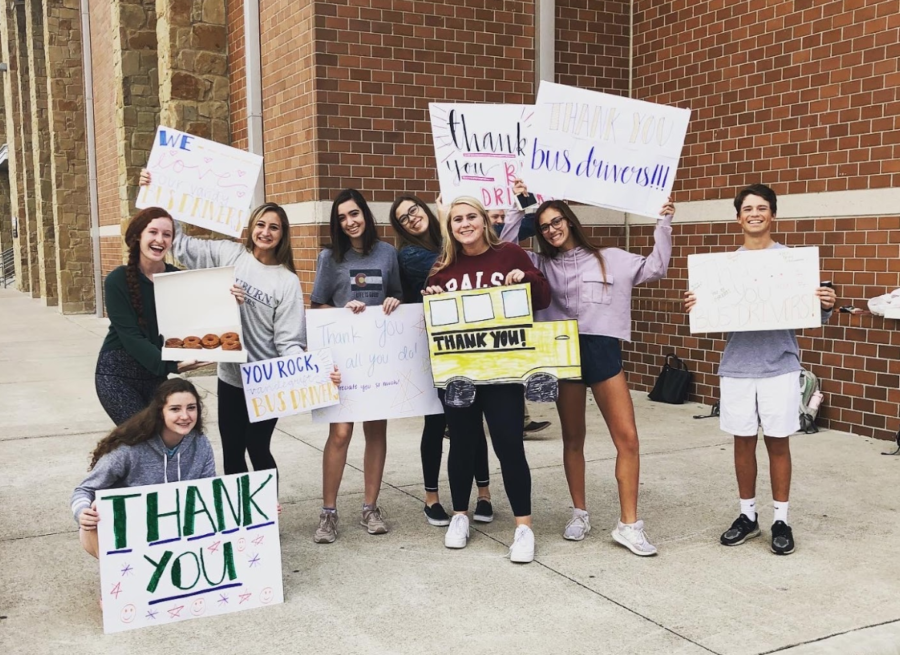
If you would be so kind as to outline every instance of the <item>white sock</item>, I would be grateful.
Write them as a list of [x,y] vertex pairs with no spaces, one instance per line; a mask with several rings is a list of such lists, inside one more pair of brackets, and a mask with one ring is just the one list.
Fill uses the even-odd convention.
[[773,506],[774,512],[773,523],[780,520],[787,524],[789,502],[786,501],[782,502],[773,500]]
[[740,507],[741,513],[747,516],[751,521],[755,521],[757,517],[756,506],[756,501],[754,497],[750,499],[740,499]]

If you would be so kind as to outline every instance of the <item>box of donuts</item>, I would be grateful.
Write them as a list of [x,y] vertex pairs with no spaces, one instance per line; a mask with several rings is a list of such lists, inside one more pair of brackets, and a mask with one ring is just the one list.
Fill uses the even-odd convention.
[[154,275],[155,299],[159,330],[164,340],[161,359],[171,361],[247,362],[247,354],[243,344],[239,304],[230,291],[235,281],[235,267],[221,267],[160,274]]

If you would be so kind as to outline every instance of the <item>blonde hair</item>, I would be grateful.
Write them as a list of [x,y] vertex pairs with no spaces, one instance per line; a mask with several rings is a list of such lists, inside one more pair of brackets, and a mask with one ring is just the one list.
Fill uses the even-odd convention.
[[441,252],[433,267],[429,273],[429,277],[454,264],[462,247],[455,239],[449,226],[452,209],[459,205],[468,205],[474,208],[482,218],[484,225],[484,239],[489,248],[496,248],[502,243],[494,231],[486,210],[479,200],[470,196],[459,196],[449,206],[446,215],[441,212],[439,217],[442,239]]

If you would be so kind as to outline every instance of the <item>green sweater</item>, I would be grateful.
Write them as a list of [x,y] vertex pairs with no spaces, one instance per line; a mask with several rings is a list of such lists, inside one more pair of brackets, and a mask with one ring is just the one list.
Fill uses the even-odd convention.
[[[164,377],[177,371],[177,362],[163,361],[161,357],[162,339],[159,333],[155,305],[154,284],[139,270],[139,283],[143,304],[143,312],[146,328],[142,329],[138,323],[138,317],[132,305],[126,277],[126,266],[121,266],[110,272],[105,281],[105,299],[107,315],[110,321],[109,331],[101,348],[101,352],[123,349],[141,365],[156,376]],[[166,272],[179,271],[176,267],[166,264]]]

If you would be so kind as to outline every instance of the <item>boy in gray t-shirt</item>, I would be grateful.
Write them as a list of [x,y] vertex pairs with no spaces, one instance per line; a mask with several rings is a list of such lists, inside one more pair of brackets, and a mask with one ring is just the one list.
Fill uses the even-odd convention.
[[[757,466],[756,449],[759,427],[762,426],[769,459],[774,511],[772,530],[771,549],[775,554],[786,555],[794,551],[792,528],[787,524],[788,502],[792,471],[788,437],[799,429],[799,408],[800,402],[799,373],[801,369],[798,343],[794,329],[729,333],[719,369],[720,383],[720,428],[734,436],[734,459],[740,498],[741,514],[720,537],[722,545],[735,546],[760,535],[755,500]],[[739,192],[733,203],[745,238],[741,250],[757,250],[786,247],[772,240],[771,230],[777,209],[776,193],[766,185],[754,184]],[[829,319],[836,300],[835,292],[829,287],[819,287],[815,292],[821,303],[823,325]],[[695,303],[694,293],[685,292],[685,309],[689,312]]]
[[351,249],[346,252],[341,263],[336,263],[333,258],[331,249],[324,249],[318,256],[315,282],[311,295],[311,302],[321,305],[343,308],[352,300],[360,301],[369,306],[381,305],[387,297],[402,298],[397,252],[390,244],[378,240],[367,255],[363,255]]

